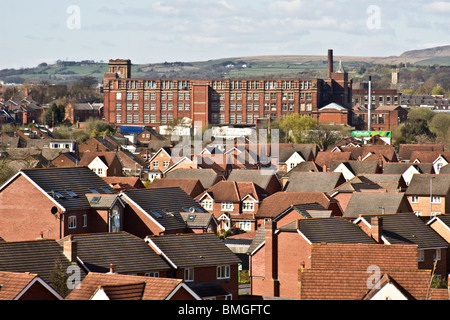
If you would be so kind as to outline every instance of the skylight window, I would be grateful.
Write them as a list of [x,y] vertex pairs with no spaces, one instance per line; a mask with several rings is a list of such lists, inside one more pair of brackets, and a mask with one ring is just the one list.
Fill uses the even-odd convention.
[[74,192],[71,190],[66,190],[66,191],[70,196],[74,198],[79,196]]
[[107,194],[112,194],[112,191],[109,189],[105,187],[100,188]]
[[95,194],[99,194],[99,192],[94,188],[89,188],[90,191]]
[[96,196],[92,198],[91,203],[98,204],[100,202],[101,198],[100,196]]
[[52,190],[53,191],[51,191],[54,197],[59,198],[64,198],[64,197],[60,192]]
[[158,218],[162,218],[162,216],[158,211],[154,210],[151,212]]

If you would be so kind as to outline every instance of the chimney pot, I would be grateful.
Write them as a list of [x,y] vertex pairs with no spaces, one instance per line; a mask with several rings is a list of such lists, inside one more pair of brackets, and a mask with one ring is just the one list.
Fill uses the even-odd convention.
[[114,264],[110,264],[110,269],[109,273],[115,273]]

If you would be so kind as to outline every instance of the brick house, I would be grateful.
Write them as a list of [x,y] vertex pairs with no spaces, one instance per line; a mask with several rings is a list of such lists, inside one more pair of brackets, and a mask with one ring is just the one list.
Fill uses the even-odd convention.
[[77,166],[86,166],[99,176],[101,177],[116,176],[123,176],[123,168],[120,160],[116,152],[110,151],[112,152],[88,152],[84,153]]
[[[60,295],[64,295],[66,292],[58,292],[59,288],[53,277],[54,273],[59,267],[63,270],[67,270],[72,266],[72,262],[63,249],[56,240],[48,239],[37,239],[39,240],[21,241],[0,242],[0,272],[26,273],[36,274],[47,284]],[[79,269],[79,272],[74,280],[82,280],[86,275],[83,269]]]
[[171,154],[171,149],[167,147],[165,147],[160,149],[156,152],[153,155],[148,161],[150,170],[158,170],[162,172],[166,171],[171,165],[173,165]]
[[114,301],[121,300],[200,300],[202,299],[196,294],[184,283],[178,279],[159,278],[111,273],[98,273],[92,272],[87,275],[80,284],[80,289],[74,290],[66,297],[66,300],[71,301],[75,300],[79,301],[86,300],[110,300]]
[[122,231],[123,232],[101,233],[70,235],[58,241],[67,256],[71,258],[71,262],[76,263],[83,269],[86,274],[93,272],[98,273],[108,273],[113,269],[115,273],[132,275],[158,277],[168,277],[170,266],[148,246],[146,242],[142,239]]
[[338,201],[321,192],[289,192],[283,191],[274,194],[264,199],[255,215],[256,221],[256,227],[257,231],[261,226],[264,226],[266,219],[274,220],[282,214],[283,219],[276,223],[278,227],[304,217],[297,210],[288,210],[290,207],[309,204],[317,204],[326,210],[332,212],[328,214],[335,217],[338,216],[342,216],[342,211]]
[[405,193],[414,213],[420,216],[430,216],[430,217],[450,212],[450,175],[442,174],[437,175],[433,174],[414,174]]
[[168,236],[158,236],[148,237],[145,239],[153,249],[167,261],[172,266],[172,275],[176,278],[181,279],[195,292],[205,300],[233,300],[238,299],[238,264],[242,261],[214,234],[206,233],[204,234],[176,235]]
[[127,204],[124,214],[123,230],[141,238],[153,235],[161,235],[183,233],[192,233],[192,231],[187,225],[180,213],[193,211],[196,212],[204,212],[203,208],[179,187],[172,188],[161,188],[149,189],[127,190],[121,193],[121,197]]
[[276,223],[270,219],[267,220],[250,246],[248,251],[250,260],[251,294],[259,296],[298,299],[299,293],[298,273],[299,269],[308,269],[313,267],[312,249],[314,244],[327,243],[354,244],[376,244],[376,242],[367,235],[357,226],[352,223],[340,218],[321,218],[317,219],[306,219],[296,220],[277,228]]
[[195,199],[203,208],[214,215],[220,223],[220,227],[225,230],[232,228],[238,228],[245,231],[250,231],[255,230],[255,214],[258,210],[261,203],[267,194],[263,189],[251,182],[221,181],[216,184],[199,195]]
[[161,188],[179,187],[191,197],[194,198],[201,194],[201,193],[205,191],[199,179],[179,179],[164,178],[160,179],[156,179],[151,183],[149,187],[150,189]]
[[[116,215],[120,217],[124,207],[118,201],[113,189],[87,167],[77,167],[73,168],[54,168],[21,170],[0,188],[0,235],[7,241],[15,241],[35,239],[41,237],[52,239],[59,239],[71,234],[109,231],[112,225],[111,217]],[[105,198],[109,198],[108,203],[103,207],[98,206]],[[87,195],[91,195],[91,200],[96,196],[96,201],[90,202]]]
[[228,181],[245,182],[251,182],[263,189],[269,195],[270,195],[282,190],[282,186],[281,182],[278,177],[274,172],[267,172],[259,170],[242,170],[238,169],[236,170],[232,170],[230,174],[227,179]]
[[445,279],[450,270],[447,264],[447,255],[449,243],[427,224],[418,217],[411,213],[407,214],[364,215],[353,222],[362,228],[365,232],[379,243],[388,245],[401,244],[413,244],[417,246],[417,263],[418,269],[429,270],[434,270],[436,277]]
[[443,300],[449,300],[448,289],[439,289],[429,288],[431,276],[431,270],[417,270],[416,261],[417,252],[414,245],[392,245],[388,246],[367,244],[341,244],[323,243],[311,245],[311,268],[301,268],[298,273],[298,299],[303,300]]
[[[434,217],[427,222],[426,224],[430,227],[449,243],[450,243],[450,215],[441,215]],[[449,247],[446,254],[447,258],[446,265],[447,263],[447,274],[450,274],[450,247]]]

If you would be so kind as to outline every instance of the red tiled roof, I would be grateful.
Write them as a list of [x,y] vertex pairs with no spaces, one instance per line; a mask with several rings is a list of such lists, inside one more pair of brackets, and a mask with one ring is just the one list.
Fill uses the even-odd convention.
[[22,273],[6,272],[0,271],[0,300],[14,300],[25,288],[34,278],[39,275],[28,273]]
[[[122,290],[119,294],[120,285],[123,289],[131,286],[135,287],[145,282],[145,288],[142,294],[142,300],[165,300],[183,280],[178,279],[160,278],[138,276],[134,276],[118,274],[104,273],[89,273],[83,280],[80,285],[80,289],[74,289],[66,298],[66,300],[89,300],[97,290],[99,286],[108,289],[114,290],[114,297],[123,298],[126,292]],[[137,297],[134,293],[133,298]]]
[[259,209],[256,214],[256,218],[273,218],[288,208],[293,205],[297,205],[311,203],[318,203],[328,210],[330,202],[330,198],[324,193],[320,192],[290,192],[285,191],[281,192],[278,192],[264,199]]

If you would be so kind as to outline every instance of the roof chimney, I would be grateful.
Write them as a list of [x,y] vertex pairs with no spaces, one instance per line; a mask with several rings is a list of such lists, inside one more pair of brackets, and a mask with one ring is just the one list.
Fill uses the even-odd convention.
[[77,259],[77,242],[72,240],[74,239],[73,238],[71,234],[68,238],[68,240],[64,242],[63,247],[63,252],[65,256],[70,260],[68,261],[75,262]]
[[383,243],[382,239],[381,239],[383,231],[383,218],[381,217],[376,216],[371,218],[371,235],[374,240],[378,243]]
[[277,244],[275,232],[276,226],[275,222],[271,219],[266,219],[264,224],[265,230],[265,277],[266,291],[267,295],[272,296],[277,296],[279,293],[277,278]]
[[334,50],[330,49],[328,51],[328,78],[330,78],[332,77],[333,69],[333,51]]
[[114,264],[110,264],[110,269],[109,273],[114,274],[115,272]]

